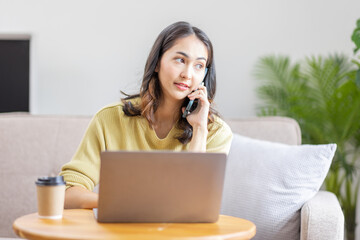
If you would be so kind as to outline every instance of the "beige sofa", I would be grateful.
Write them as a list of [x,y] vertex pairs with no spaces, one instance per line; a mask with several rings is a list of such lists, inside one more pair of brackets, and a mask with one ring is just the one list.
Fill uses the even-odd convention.
[[[57,175],[62,165],[70,160],[78,145],[89,122],[90,117],[58,116],[37,116],[26,114],[0,114],[0,157],[1,167],[0,182],[1,186],[0,209],[0,238],[16,237],[12,229],[12,223],[17,217],[31,213],[36,212],[36,202],[35,181],[38,176]],[[320,191],[316,196],[304,205],[301,214],[301,239],[325,239],[330,240],[343,238],[343,216],[336,197],[331,193]],[[233,131],[249,137],[296,145],[301,143],[301,133],[298,125],[293,119],[277,117],[255,118],[249,119],[227,120]],[[329,231],[337,233],[321,235]]]

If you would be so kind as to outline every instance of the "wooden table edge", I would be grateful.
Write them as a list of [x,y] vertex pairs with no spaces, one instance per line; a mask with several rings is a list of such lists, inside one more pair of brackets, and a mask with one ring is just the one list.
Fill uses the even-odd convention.
[[[189,239],[187,240],[194,239],[200,240],[211,239],[239,239],[237,238],[245,239],[249,239],[253,238],[256,234],[256,228],[255,224],[248,220],[244,219],[241,219],[251,223],[253,226],[249,230],[238,233],[230,233],[219,236],[217,235],[210,236],[212,235],[207,236],[189,237],[178,237],[180,238],[175,237],[175,239]],[[20,230],[20,229],[17,225],[17,220],[30,215],[34,215],[38,213],[32,213],[20,217],[16,219],[13,223],[12,228],[16,235],[22,238],[29,239],[46,240],[50,239],[48,237],[44,236],[39,236],[38,234],[28,230]],[[63,236],[59,237],[54,236],[56,237],[52,237],[50,238],[54,240],[75,239],[73,238],[68,238]],[[234,217],[232,216],[219,214],[219,220],[220,218],[221,217]],[[199,223],[197,224],[201,224],[203,223]],[[97,239],[99,238],[95,238],[93,239]]]
[[[19,238],[30,239],[45,240],[49,240],[49,238],[47,237],[40,236],[37,234],[32,233],[31,231],[23,230],[19,230],[16,225],[16,220],[15,220],[12,226],[13,230],[17,236],[21,237]],[[53,237],[50,239],[57,240],[64,240],[64,237]],[[26,216],[25,214],[24,216]]]

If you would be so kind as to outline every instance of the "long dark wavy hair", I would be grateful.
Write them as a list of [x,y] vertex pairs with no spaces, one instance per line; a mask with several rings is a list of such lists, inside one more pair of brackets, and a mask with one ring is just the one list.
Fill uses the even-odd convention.
[[[139,94],[129,95],[122,92],[126,97],[122,98],[124,114],[128,116],[144,116],[148,121],[151,128],[153,125],[153,116],[159,106],[162,93],[158,74],[155,70],[165,52],[173,46],[177,40],[194,34],[199,40],[203,42],[207,49],[208,53],[208,59],[206,65],[208,71],[204,82],[207,89],[208,100],[210,104],[210,108],[208,116],[208,125],[214,121],[214,115],[219,115],[213,108],[212,104],[216,90],[216,74],[213,56],[213,49],[211,41],[203,31],[193,26],[186,22],[180,21],[169,26],[164,29],[157,38],[151,50],[146,62],[141,86]],[[177,128],[183,130],[181,135],[174,137],[177,139],[183,144],[187,144],[192,138],[193,130],[186,118],[182,118],[182,112],[180,107],[179,112],[180,117],[177,123]],[[134,104],[129,100],[140,97],[140,104]],[[187,97],[183,102],[182,107],[186,107],[189,100]]]

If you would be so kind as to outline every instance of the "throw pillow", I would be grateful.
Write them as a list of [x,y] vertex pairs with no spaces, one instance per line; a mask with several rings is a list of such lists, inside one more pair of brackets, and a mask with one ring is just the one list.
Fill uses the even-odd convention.
[[326,176],[336,149],[336,144],[312,145],[289,145],[253,139],[235,134],[234,136],[227,162],[221,213],[247,219],[253,222],[257,227],[255,239],[274,239],[279,240],[300,239],[300,210],[304,203],[313,197],[317,193],[323,182]]

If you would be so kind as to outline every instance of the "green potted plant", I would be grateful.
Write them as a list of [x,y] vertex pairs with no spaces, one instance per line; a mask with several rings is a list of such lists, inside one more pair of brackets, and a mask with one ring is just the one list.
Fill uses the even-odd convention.
[[332,55],[325,57],[309,57],[302,61],[291,64],[289,57],[277,56],[267,56],[260,59],[255,68],[255,76],[259,81],[257,92],[263,103],[258,107],[259,115],[278,115],[292,117],[298,121],[302,130],[302,137],[303,143],[319,144],[333,142],[337,143],[338,148],[328,175],[325,181],[325,188],[336,194],[342,207],[345,218],[345,227],[348,239],[355,239],[356,218],[355,217],[358,192],[360,182],[356,164],[359,158],[360,150],[360,62],[356,59],[356,54],[360,47],[360,18],[351,40],[357,45],[354,51],[355,57],[352,61],[343,55]]

